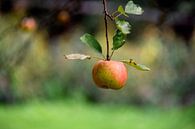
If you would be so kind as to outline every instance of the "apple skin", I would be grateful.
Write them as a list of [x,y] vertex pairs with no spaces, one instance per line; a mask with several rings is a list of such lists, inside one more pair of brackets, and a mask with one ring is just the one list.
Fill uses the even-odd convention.
[[37,26],[37,23],[35,19],[31,17],[26,18],[28,17],[24,18],[21,23],[21,28],[24,30],[28,31],[32,31],[36,30]]
[[127,81],[128,75],[127,70],[125,66],[122,62],[116,61],[111,61],[113,60],[108,61],[104,60],[99,60],[94,66],[92,71],[93,79],[96,85],[101,88],[110,89],[116,89],[114,90],[121,89],[126,83],[126,79]]

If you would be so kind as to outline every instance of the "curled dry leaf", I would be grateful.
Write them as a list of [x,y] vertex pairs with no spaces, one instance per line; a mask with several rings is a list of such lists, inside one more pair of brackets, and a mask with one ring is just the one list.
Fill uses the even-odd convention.
[[150,68],[146,67],[146,66],[141,64],[137,64],[133,59],[128,59],[130,60],[124,60],[120,61],[131,66],[137,69],[137,70],[146,71],[150,71]]
[[65,59],[74,60],[80,60],[91,59],[91,56],[82,54],[68,54],[70,55],[65,55]]

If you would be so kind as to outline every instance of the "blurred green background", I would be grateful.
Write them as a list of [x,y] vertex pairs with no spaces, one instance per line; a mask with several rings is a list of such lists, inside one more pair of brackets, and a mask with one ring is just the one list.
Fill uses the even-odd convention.
[[[37,0],[0,0],[0,129],[92,129],[132,129],[195,129],[195,123],[195,50],[195,18],[194,14],[195,10],[195,2],[192,0],[134,0],[134,2],[140,5],[145,11],[143,15],[126,18],[132,25],[132,32],[128,37],[127,42],[122,48],[115,52],[113,59],[115,60],[132,58],[137,62],[147,65],[152,70],[148,72],[141,72],[127,66],[129,74],[128,80],[126,85],[123,89],[115,91],[97,88],[92,79],[91,72],[93,65],[97,60],[81,61],[68,61],[64,59],[64,54],[77,53],[88,54],[94,56],[99,56],[92,50],[80,42],[79,37],[87,32],[96,36],[105,51],[105,34],[103,17],[102,12],[102,2],[99,0],[88,1],[82,0],[47,0],[43,1]],[[118,5],[125,5],[129,0],[109,0],[109,12],[117,9]],[[109,38],[111,42],[115,29],[113,23],[109,21]]]

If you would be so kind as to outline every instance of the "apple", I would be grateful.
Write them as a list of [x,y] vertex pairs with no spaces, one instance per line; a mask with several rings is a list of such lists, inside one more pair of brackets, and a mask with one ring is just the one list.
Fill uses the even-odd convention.
[[21,27],[23,30],[30,31],[36,30],[37,26],[37,23],[35,19],[31,17],[27,17],[23,19],[21,23]]
[[70,14],[66,11],[61,11],[57,16],[58,21],[62,22],[60,23],[68,24],[70,22],[71,18]]
[[126,79],[127,81],[128,75],[127,70],[125,66],[122,62],[109,60],[110,61],[104,60],[99,60],[94,66],[92,72],[93,79],[96,85],[101,88],[110,89],[116,89],[114,90],[121,89],[126,83]]

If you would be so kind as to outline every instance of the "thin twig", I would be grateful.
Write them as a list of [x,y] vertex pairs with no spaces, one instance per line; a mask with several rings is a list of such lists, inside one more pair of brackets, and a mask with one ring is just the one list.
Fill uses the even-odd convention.
[[112,13],[112,17],[114,17],[114,15],[118,13],[118,11],[116,11]]
[[123,14],[119,14],[114,17],[115,18],[117,18]]
[[107,1],[105,0],[103,0],[104,10],[104,17],[105,27],[106,35],[105,33],[106,37],[106,43],[107,49],[106,60],[109,60],[109,45],[108,32],[108,27],[107,16],[110,16],[108,15],[107,6]]
[[114,21],[114,17],[112,15],[108,14],[106,14],[110,19],[110,20]]

